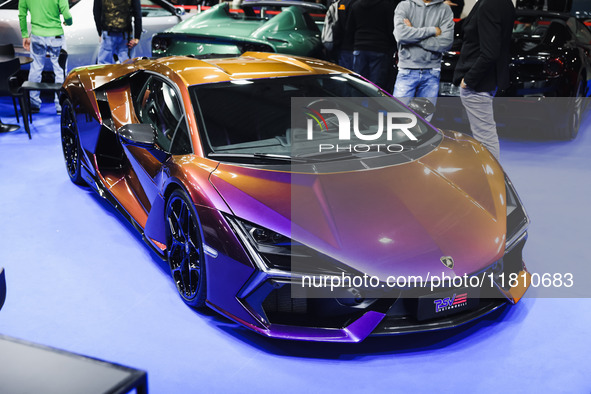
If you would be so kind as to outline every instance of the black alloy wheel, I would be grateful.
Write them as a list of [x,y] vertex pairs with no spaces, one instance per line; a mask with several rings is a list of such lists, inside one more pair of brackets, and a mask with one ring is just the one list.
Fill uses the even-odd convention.
[[81,175],[81,153],[78,130],[74,110],[72,104],[68,98],[62,103],[61,126],[61,132],[62,148],[67,171],[70,179],[72,182],[78,185],[84,185],[85,183]]
[[171,275],[179,294],[187,305],[199,309],[205,305],[206,291],[205,268],[203,250],[203,245],[198,218],[193,204],[187,193],[180,189],[176,189],[168,199],[166,207],[166,226],[168,255],[168,261],[171,271]]

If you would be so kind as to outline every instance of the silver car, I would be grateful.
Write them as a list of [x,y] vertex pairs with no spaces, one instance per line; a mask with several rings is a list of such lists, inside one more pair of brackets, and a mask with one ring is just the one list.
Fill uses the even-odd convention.
[[[94,0],[80,0],[69,4],[73,20],[72,26],[64,26],[65,38],[65,48],[68,53],[68,69],[86,65],[91,65],[96,63],[99,45],[99,37],[95,25],[93,14],[93,8]],[[151,39],[153,35],[176,24],[190,15],[185,13],[183,9],[175,6],[165,0],[141,0],[142,12],[142,33],[139,45],[135,48],[133,56],[151,56]],[[22,37],[20,31],[18,16],[18,0],[0,0],[0,43],[13,43],[16,53],[22,55],[29,55],[22,46]]]

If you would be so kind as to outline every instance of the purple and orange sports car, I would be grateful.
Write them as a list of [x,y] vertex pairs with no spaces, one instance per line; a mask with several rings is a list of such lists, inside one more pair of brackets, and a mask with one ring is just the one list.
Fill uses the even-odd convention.
[[68,175],[75,184],[87,184],[109,201],[143,234],[145,242],[170,265],[171,276],[182,299],[191,307],[208,307],[267,337],[316,341],[358,342],[369,336],[449,328],[471,321],[524,296],[530,277],[522,258],[529,220],[515,190],[498,162],[481,144],[463,134],[435,129],[418,115],[364,79],[338,66],[314,59],[250,51],[237,58],[182,58],[138,59],[119,65],[91,66],[71,71],[63,86],[61,128],[63,149]]

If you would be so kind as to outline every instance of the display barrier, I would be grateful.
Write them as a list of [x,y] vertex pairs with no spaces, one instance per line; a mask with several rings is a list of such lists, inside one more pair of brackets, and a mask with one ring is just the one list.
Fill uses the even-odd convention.
[[0,335],[0,392],[7,393],[44,393],[49,394],[102,393],[123,394],[135,389],[137,394],[148,394],[147,372],[85,356],[29,342],[6,336]]

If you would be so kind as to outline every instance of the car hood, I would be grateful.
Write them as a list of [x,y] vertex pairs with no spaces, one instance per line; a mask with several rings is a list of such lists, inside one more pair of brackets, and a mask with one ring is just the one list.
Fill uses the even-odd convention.
[[[461,275],[478,272],[501,257],[504,251],[506,228],[505,183],[503,170],[489,152],[469,137],[453,133],[446,136],[437,148],[419,159],[403,164],[364,170],[327,173],[296,173],[266,170],[224,163],[220,164],[210,179],[235,216],[260,225],[290,237],[331,257],[363,273],[377,276],[384,280],[390,275],[443,275]],[[452,271],[444,266],[440,259],[445,256],[450,256],[456,261]]]

